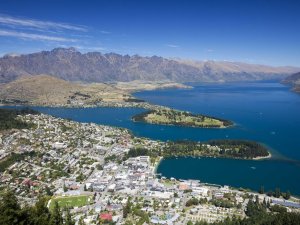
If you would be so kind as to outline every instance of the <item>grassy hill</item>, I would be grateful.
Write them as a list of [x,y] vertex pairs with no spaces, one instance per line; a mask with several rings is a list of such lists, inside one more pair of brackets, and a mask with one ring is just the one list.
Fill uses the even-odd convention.
[[9,83],[0,84],[0,104],[18,104],[41,105],[53,106],[66,105],[80,106],[87,105],[93,105],[104,102],[140,102],[143,100],[136,99],[130,93],[142,90],[150,90],[166,88],[192,88],[188,86],[174,82],[160,81],[161,82],[140,81],[109,83],[87,83],[71,82],[47,75],[37,75],[35,76],[24,76],[16,80]]
[[46,75],[41,75],[37,76],[25,76],[9,83],[0,85],[0,102],[7,104],[11,103],[14,104],[18,103],[40,105],[64,105],[68,104],[73,105],[78,105],[95,104],[102,101],[111,102],[121,102],[132,98],[126,91],[119,89],[107,84],[99,83],[84,84],[78,83],[74,83],[50,76]]

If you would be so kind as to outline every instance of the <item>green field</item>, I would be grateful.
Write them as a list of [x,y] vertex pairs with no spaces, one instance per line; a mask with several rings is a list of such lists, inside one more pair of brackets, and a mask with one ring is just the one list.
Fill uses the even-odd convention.
[[68,207],[80,207],[86,205],[87,205],[93,202],[93,197],[90,195],[79,195],[81,196],[76,196],[60,197],[56,197],[51,199],[50,207],[48,208],[53,209],[54,205],[54,203],[56,200],[61,208]]

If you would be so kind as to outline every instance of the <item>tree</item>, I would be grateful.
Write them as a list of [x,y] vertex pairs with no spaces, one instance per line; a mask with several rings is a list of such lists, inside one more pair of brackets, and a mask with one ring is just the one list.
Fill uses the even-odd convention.
[[124,208],[123,206],[123,218],[127,218],[128,214],[130,213],[131,207],[130,200],[128,199],[126,204]]
[[276,188],[275,191],[274,197],[279,198],[281,196],[281,192],[279,188]]
[[193,198],[189,199],[186,203],[186,206],[189,207],[193,205],[198,205],[199,204],[199,200],[195,198]]
[[6,225],[10,225],[19,224],[19,218],[20,206],[16,197],[12,191],[7,191],[1,196],[0,209],[0,213],[1,211],[0,218],[0,224]]
[[266,209],[267,208],[267,204],[266,199],[265,197],[263,201],[263,205]]
[[258,204],[259,204],[259,198],[257,194],[255,197],[255,203]]
[[259,192],[260,194],[264,194],[264,186],[261,186]]
[[288,200],[291,196],[291,195],[290,191],[285,192],[287,193],[281,193],[284,199]]
[[50,223],[50,225],[61,225],[63,224],[63,220],[61,211],[57,201],[54,201],[54,206],[53,210],[51,214]]
[[72,219],[70,212],[70,210],[71,209],[67,208],[65,210],[65,225],[75,225],[75,223]]
[[53,194],[51,190],[47,185],[45,188],[45,191],[48,196],[52,196]]
[[32,211],[33,213],[29,216],[31,216],[31,220],[34,221],[34,224],[49,224],[49,219],[50,221],[51,214],[49,210],[46,205],[47,205],[47,199],[44,197],[39,197],[39,199],[35,205],[35,206]]
[[255,203],[250,199],[247,205],[246,211],[246,215],[250,217],[257,215],[260,215],[265,212],[265,210],[263,206],[258,203],[255,202]]

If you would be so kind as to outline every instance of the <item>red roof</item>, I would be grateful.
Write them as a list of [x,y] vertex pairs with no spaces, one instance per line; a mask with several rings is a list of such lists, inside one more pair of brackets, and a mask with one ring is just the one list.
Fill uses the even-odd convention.
[[108,213],[103,213],[101,214],[100,215],[100,219],[110,221],[112,221],[112,214]]

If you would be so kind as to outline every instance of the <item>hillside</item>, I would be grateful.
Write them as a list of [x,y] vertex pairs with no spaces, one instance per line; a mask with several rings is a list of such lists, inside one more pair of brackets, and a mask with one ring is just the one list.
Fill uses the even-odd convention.
[[15,80],[8,83],[0,84],[0,103],[7,104],[22,104],[45,105],[51,105],[55,106],[62,105],[78,106],[95,105],[102,103],[108,103],[112,104],[116,103],[133,102],[138,103],[142,101],[133,97],[131,93],[142,90],[150,90],[166,88],[192,88],[189,86],[173,82],[158,82],[136,81],[129,82],[105,83],[86,83],[66,81],[49,75],[38,75],[36,76],[23,76]]
[[300,92],[300,72],[293,74],[285,78],[282,82],[282,83],[291,85],[293,86],[293,90],[297,92]]
[[106,84],[96,83],[85,85],[84,84],[74,83],[46,75],[40,75],[38,76],[25,76],[9,83],[0,85],[0,100],[4,103],[20,103],[40,105],[63,105],[67,104],[76,105],[80,105],[95,104],[102,101],[109,102],[118,102],[125,101],[132,98],[127,92]]
[[50,51],[45,51],[24,55],[6,55],[0,59],[0,83],[6,83],[15,80],[21,76],[28,75],[47,74],[62,79],[70,81],[95,82],[111,82],[141,80],[146,81],[200,82],[204,81],[209,82],[216,81],[220,82],[229,81],[238,81],[255,80],[283,78],[285,76],[298,71],[300,68],[284,67],[274,67],[250,64],[229,62],[203,61],[197,61],[172,59],[168,59],[156,56],[149,57],[123,55],[112,53],[103,54],[98,52],[81,53],[74,48],[57,48]]

